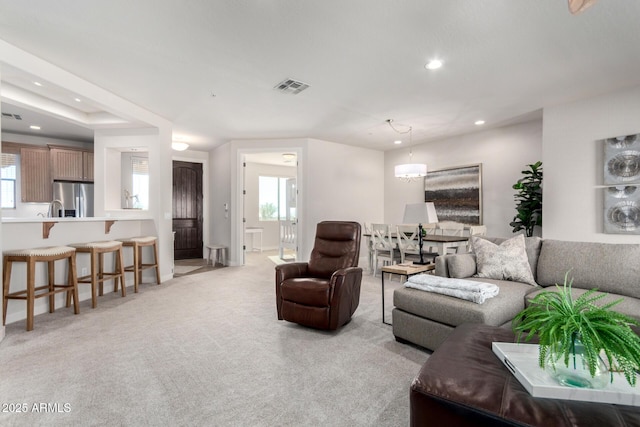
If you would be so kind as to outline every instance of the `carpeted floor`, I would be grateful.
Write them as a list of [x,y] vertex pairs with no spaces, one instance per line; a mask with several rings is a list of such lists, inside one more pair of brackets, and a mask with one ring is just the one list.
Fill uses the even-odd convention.
[[[277,320],[275,309],[273,262],[264,254],[249,254],[246,266],[218,268],[176,278],[161,285],[143,284],[138,295],[130,291],[124,299],[111,292],[99,298],[97,309],[90,309],[90,301],[82,301],[79,316],[65,308],[35,317],[35,331],[25,332],[23,321],[7,325],[6,337],[0,347],[0,426],[141,426],[193,425],[198,426],[406,426],[409,418],[409,386],[429,353],[395,342],[390,326],[381,324],[380,279],[365,274],[359,307],[352,321],[337,332],[318,331]],[[394,285],[387,282],[386,300],[390,302]]]

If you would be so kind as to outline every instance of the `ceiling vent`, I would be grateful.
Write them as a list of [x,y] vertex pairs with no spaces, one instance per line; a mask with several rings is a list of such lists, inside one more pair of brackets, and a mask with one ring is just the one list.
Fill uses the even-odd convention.
[[3,118],[11,119],[22,120],[22,119],[21,115],[8,113],[3,112],[2,115]]
[[309,87],[309,85],[305,83],[291,79],[286,79],[281,82],[277,84],[274,88],[275,89],[283,93],[292,94],[297,94]]

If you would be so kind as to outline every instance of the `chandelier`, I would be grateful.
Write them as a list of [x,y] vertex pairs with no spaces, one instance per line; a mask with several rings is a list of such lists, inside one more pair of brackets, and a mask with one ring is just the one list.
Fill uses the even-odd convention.
[[425,164],[412,162],[412,127],[408,125],[408,130],[404,131],[400,130],[392,124],[392,120],[388,118],[387,122],[392,129],[397,133],[402,134],[409,134],[410,141],[409,142],[409,161],[408,163],[396,165],[394,169],[394,173],[395,177],[408,182],[424,177],[427,173],[427,165]]

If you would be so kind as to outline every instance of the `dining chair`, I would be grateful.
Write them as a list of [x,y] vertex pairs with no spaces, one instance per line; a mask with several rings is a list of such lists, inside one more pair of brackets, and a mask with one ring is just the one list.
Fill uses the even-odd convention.
[[[437,226],[438,223],[428,223],[426,224],[422,224],[424,236],[438,235],[440,231]],[[437,247],[423,245],[423,256],[425,252],[426,253],[433,254],[437,254]]]
[[464,224],[452,221],[446,221],[437,223],[437,229],[439,230],[437,234],[441,235],[450,236],[462,236],[465,228]]
[[390,224],[371,224],[371,235],[373,251],[373,276],[376,277],[378,268],[378,263],[381,259],[384,265],[394,264],[400,261],[400,253],[396,246],[392,236],[392,228]]
[[[451,221],[445,221],[437,223],[438,234],[444,236],[463,236],[465,231],[465,225],[462,223]],[[449,253],[457,253],[459,248],[448,248],[446,252]]]
[[[469,226],[465,227],[463,235],[470,238],[472,236],[485,236],[487,233],[487,229],[486,225],[471,225],[473,226]],[[471,252],[471,248],[470,244],[471,238],[467,243],[467,252]]]
[[373,275],[373,257],[374,255],[372,233],[371,223],[366,223],[366,221],[363,225],[363,236],[367,236],[365,244],[367,250],[368,260],[369,272]]
[[[420,261],[420,255],[419,240],[418,236],[419,230],[417,225],[402,224],[396,227],[397,231],[396,235],[397,235],[398,246],[400,254],[401,263],[409,261]],[[422,251],[423,259],[432,262],[434,261],[437,254],[430,251],[423,245]]]
[[473,226],[469,226],[465,227],[464,233],[463,235],[468,237],[473,236],[485,236],[487,232],[487,228],[486,225],[471,225]]

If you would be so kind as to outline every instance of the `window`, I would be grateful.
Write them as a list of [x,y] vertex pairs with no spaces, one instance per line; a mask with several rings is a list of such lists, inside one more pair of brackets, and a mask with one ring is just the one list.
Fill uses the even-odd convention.
[[141,157],[131,157],[132,167],[132,190],[133,194],[131,197],[133,202],[132,206],[133,208],[147,210],[149,207],[149,182],[148,159]]
[[16,208],[16,183],[17,169],[18,155],[14,154],[2,153],[1,156],[1,207],[13,209]]
[[[295,216],[295,203],[292,207],[287,205],[287,181],[293,178],[266,176],[259,176],[259,221],[266,221],[288,220]],[[286,214],[289,207],[289,215]]]

